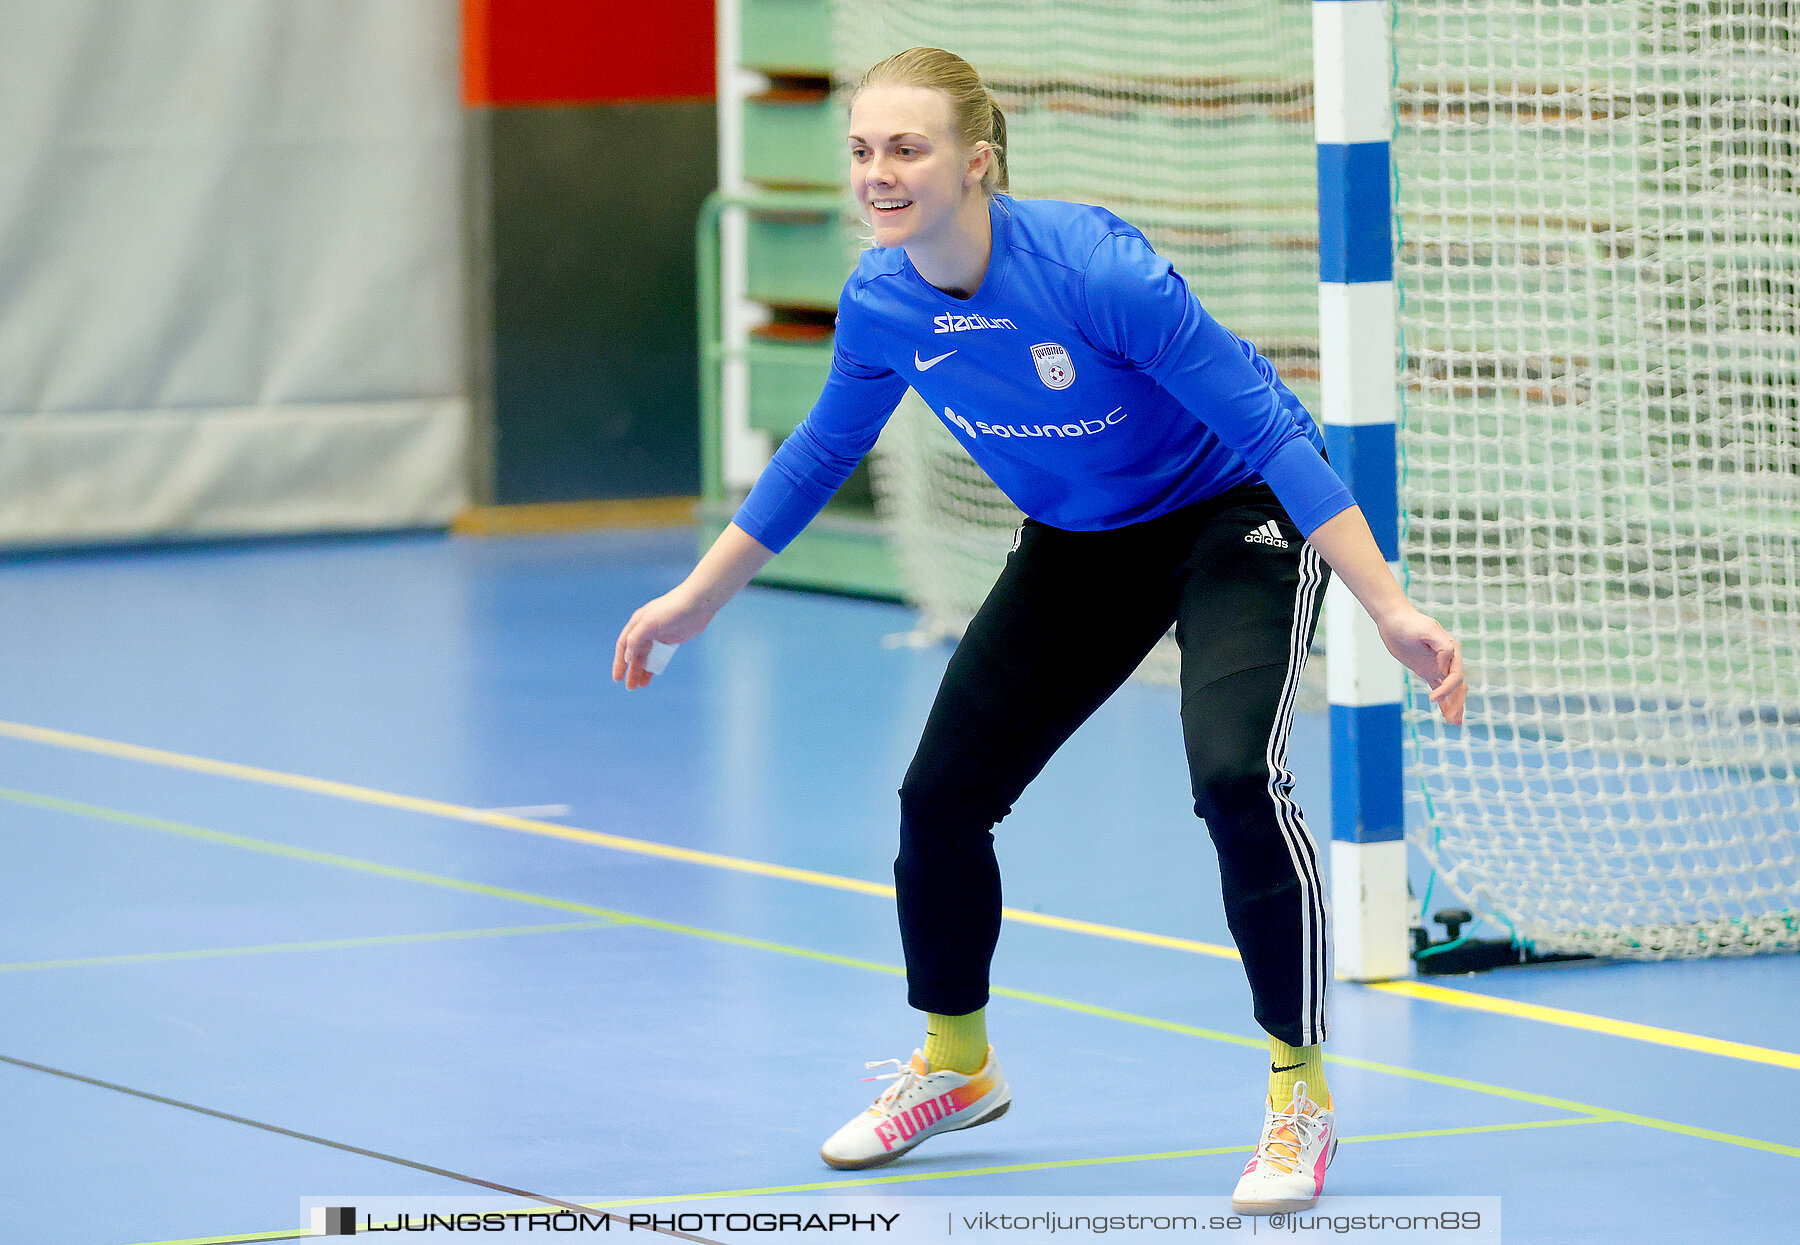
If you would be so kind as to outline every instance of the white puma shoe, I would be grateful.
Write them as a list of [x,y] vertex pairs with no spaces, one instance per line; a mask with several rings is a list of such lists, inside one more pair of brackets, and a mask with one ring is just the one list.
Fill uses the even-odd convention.
[[1270,1098],[1262,1136],[1235,1189],[1232,1200],[1233,1211],[1246,1215],[1263,1215],[1308,1210],[1316,1205],[1322,1191],[1324,1174],[1334,1156],[1337,1143],[1333,1110],[1309,1099],[1304,1081],[1295,1084],[1291,1101],[1278,1111]]
[[866,1063],[869,1069],[892,1065],[899,1070],[868,1078],[895,1080],[873,1104],[833,1134],[820,1149],[821,1157],[828,1166],[839,1170],[872,1168],[890,1162],[935,1134],[974,1127],[1000,1118],[1010,1107],[1010,1090],[990,1046],[983,1066],[971,1075],[948,1070],[932,1071],[920,1050],[913,1053],[910,1061],[888,1060]]

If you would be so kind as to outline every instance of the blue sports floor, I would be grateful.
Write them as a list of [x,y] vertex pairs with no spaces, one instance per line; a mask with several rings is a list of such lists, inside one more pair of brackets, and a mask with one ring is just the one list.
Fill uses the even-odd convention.
[[[693,558],[690,532],[474,541],[428,536],[143,551],[0,562],[0,1187],[0,1239],[25,1245],[93,1245],[269,1239],[297,1234],[302,1196],[484,1194],[498,1187],[557,1197],[906,1188],[909,1192],[1228,1194],[1259,1125],[1267,1054],[1223,925],[1207,837],[1189,809],[1173,692],[1129,686],[1059,756],[1000,832],[1009,905],[989,1018],[1016,1100],[1005,1121],[938,1139],[879,1172],[831,1173],[817,1144],[872,1097],[862,1061],[906,1055],[921,1033],[904,1000],[889,882],[897,788],[947,653],[882,645],[912,619],[894,606],[751,588],[647,692],[627,694],[607,678],[614,636],[633,607],[677,582]],[[1440,998],[1340,985],[1330,1070],[1343,1138],[1326,1195],[1498,1195],[1508,1242],[1792,1240],[1800,1172],[1800,960],[1527,969],[1447,982]],[[1291,750],[1316,835],[1328,837],[1324,722],[1301,720]]]

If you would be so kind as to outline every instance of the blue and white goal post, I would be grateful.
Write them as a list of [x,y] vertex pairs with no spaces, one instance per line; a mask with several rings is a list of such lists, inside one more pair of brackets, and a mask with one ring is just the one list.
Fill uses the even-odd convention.
[[[1315,110],[1319,201],[1321,409],[1329,457],[1356,497],[1391,568],[1399,575],[1396,416],[1396,297],[1390,202],[1391,33],[1389,0],[1314,0]],[[1332,772],[1331,882],[1336,976],[1366,982],[1407,975],[1411,970],[1402,763],[1404,671],[1387,652],[1370,617],[1335,577],[1327,593],[1327,653]]]

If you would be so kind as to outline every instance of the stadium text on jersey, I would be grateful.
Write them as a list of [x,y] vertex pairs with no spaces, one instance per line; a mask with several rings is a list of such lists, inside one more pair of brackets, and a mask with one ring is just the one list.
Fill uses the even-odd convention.
[[991,319],[979,314],[971,315],[955,315],[946,313],[934,317],[934,333],[940,334],[983,329],[1017,329],[1016,324],[1008,318]]

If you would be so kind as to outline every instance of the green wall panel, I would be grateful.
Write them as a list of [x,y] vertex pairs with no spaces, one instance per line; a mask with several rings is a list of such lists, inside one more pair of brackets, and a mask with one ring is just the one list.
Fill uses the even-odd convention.
[[835,308],[844,283],[854,265],[851,236],[837,215],[751,212],[747,229],[747,292],[750,299],[765,304],[826,310]]
[[749,68],[782,73],[830,76],[833,65],[831,0],[741,0],[741,63]]
[[744,175],[748,181],[768,185],[802,185],[835,188],[843,186],[847,178],[846,120],[842,108],[827,97],[811,101],[753,96],[746,101],[744,119]]
[[821,342],[793,343],[752,337],[747,352],[750,380],[749,424],[782,439],[793,431],[819,397],[831,366],[832,344],[829,336]]

